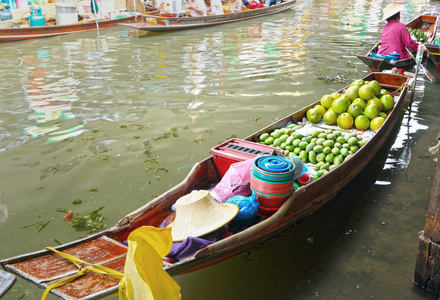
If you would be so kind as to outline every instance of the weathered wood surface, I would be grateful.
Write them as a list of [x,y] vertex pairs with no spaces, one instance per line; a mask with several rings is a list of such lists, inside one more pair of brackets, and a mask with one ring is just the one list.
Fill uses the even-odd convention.
[[438,159],[435,171],[428,210],[426,219],[424,232],[419,237],[418,251],[416,261],[414,280],[414,283],[424,289],[435,294],[440,294],[440,211],[440,159]]

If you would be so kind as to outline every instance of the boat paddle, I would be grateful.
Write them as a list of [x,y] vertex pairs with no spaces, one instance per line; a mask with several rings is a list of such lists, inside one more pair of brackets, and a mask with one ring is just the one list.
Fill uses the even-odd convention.
[[421,62],[423,57],[424,47],[423,45],[419,45],[418,48],[416,58],[416,69],[413,82],[413,90],[411,96],[410,103],[409,107],[411,108],[413,101],[414,96],[416,88],[417,78],[418,73]]
[[99,8],[96,2],[96,0],[91,0],[91,12],[94,14],[95,18],[96,25],[98,33],[98,38],[99,36],[99,26],[96,13],[99,11]]
[[[438,81],[432,73],[430,72],[420,63],[420,66],[423,71],[425,75],[430,81],[431,83],[435,83],[438,82]],[[413,59],[417,62],[417,61],[413,54],[409,51],[408,52]]]

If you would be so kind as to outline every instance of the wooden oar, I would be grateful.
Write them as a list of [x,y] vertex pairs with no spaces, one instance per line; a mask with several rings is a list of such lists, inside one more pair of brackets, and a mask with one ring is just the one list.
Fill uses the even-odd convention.
[[423,56],[424,46],[422,45],[420,45],[418,46],[417,55],[415,59],[416,63],[416,69],[413,82],[413,90],[411,96],[409,108],[411,109],[415,92],[416,90],[417,77],[419,69]]
[[[420,66],[425,74],[426,77],[433,83],[438,81],[434,75],[430,72],[420,63]],[[416,62],[417,63],[416,57],[410,52],[412,51],[408,51],[408,52],[410,55]],[[425,47],[423,46],[422,46],[423,48]],[[417,67],[418,69],[418,66]]]

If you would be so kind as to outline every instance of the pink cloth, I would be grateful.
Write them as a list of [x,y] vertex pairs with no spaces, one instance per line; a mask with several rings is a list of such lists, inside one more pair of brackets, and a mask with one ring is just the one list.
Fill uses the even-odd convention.
[[405,25],[401,23],[396,20],[390,20],[384,27],[382,31],[381,41],[381,45],[379,49],[378,53],[387,55],[392,52],[396,52],[400,54],[401,59],[409,58],[410,56],[405,47],[406,45],[410,50],[417,51],[418,43],[411,39],[410,33],[408,31]]

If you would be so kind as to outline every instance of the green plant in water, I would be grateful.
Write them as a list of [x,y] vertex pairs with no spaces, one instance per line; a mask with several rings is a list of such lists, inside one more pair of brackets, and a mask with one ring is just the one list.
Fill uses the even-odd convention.
[[95,210],[89,214],[88,214],[81,216],[75,216],[75,215],[69,220],[72,227],[76,229],[78,231],[83,231],[94,232],[101,229],[105,227],[106,218],[99,212],[105,207],[100,207],[99,209]]

